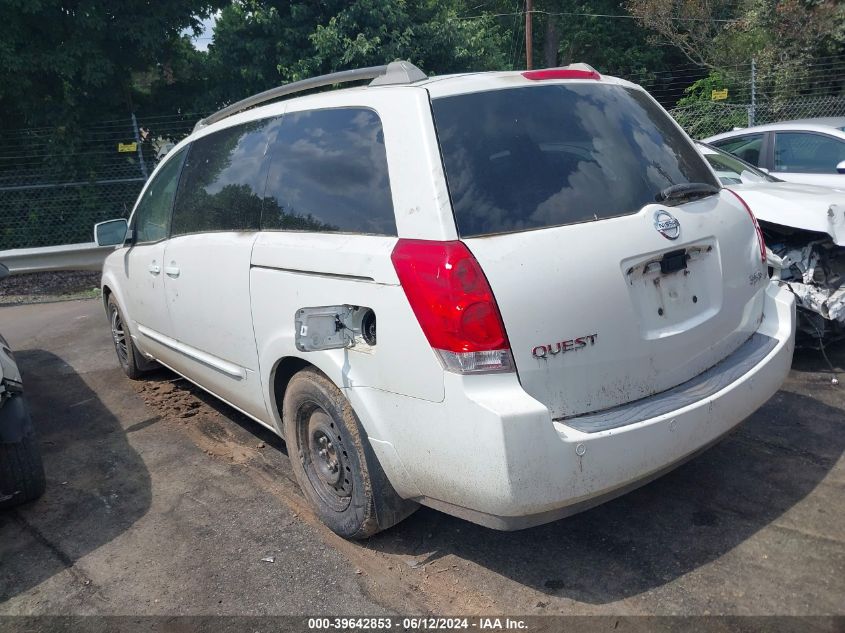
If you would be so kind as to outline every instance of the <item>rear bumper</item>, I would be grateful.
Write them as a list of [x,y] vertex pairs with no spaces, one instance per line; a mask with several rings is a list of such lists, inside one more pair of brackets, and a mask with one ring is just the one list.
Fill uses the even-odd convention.
[[641,410],[624,425],[602,425],[600,417],[592,416],[591,425],[578,424],[577,420],[553,421],[547,408],[523,391],[515,375],[461,376],[446,373],[444,402],[433,403],[367,388],[351,388],[346,391],[363,423],[385,471],[400,495],[489,527],[506,530],[521,529],[576,513],[652,480],[709,447],[756,410],[778,390],[790,369],[794,344],[795,303],[789,291],[770,284],[766,294],[763,319],[756,334],[772,343],[737,375],[699,392],[701,397],[676,399],[677,408],[657,407],[650,416],[642,415],[642,401],[632,404]]

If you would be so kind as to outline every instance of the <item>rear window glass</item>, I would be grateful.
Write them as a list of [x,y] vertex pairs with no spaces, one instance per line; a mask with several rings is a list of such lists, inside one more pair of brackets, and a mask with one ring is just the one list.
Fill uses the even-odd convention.
[[462,237],[525,230],[596,220],[634,213],[649,203],[655,203],[655,196],[668,186],[696,182],[719,186],[705,162],[664,111],[639,90],[604,85],[560,84],[467,94],[436,99],[431,102],[458,230]]
[[262,218],[262,229],[357,233],[383,235],[397,235],[381,121],[374,111],[362,108],[339,108],[291,113],[284,116],[272,150]]
[[193,142],[184,167],[175,206],[172,224],[172,235],[217,231],[241,231],[258,230],[262,206],[262,198],[266,178],[265,157],[268,146],[282,119],[275,117],[234,126],[200,138]]

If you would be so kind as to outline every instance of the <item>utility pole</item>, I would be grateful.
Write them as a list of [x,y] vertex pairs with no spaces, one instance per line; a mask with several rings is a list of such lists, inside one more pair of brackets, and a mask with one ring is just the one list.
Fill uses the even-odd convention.
[[533,26],[532,22],[533,14],[533,0],[526,0],[525,25],[526,51],[526,66],[527,70],[531,70],[533,66]]

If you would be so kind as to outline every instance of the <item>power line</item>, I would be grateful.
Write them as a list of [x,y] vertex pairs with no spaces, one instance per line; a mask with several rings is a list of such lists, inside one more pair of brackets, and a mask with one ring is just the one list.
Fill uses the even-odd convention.
[[[517,15],[521,15],[527,13],[551,16],[592,17],[598,18],[637,20],[637,16],[621,14],[606,14],[579,12],[552,12],[536,9],[522,11]],[[694,18],[674,17],[671,16],[664,19],[675,21],[705,22],[726,23],[732,23],[737,21],[737,19]],[[468,16],[458,16],[446,18],[448,20],[460,20],[483,19],[501,17],[509,17],[515,15],[514,13],[501,13],[493,14],[485,13],[480,15]]]

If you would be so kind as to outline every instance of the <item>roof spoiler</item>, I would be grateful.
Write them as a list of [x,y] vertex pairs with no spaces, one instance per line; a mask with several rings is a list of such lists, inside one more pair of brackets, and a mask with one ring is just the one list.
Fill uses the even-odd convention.
[[275,87],[232,104],[198,121],[193,130],[196,131],[230,116],[248,109],[277,99],[281,97],[323,86],[373,79],[369,85],[385,85],[408,84],[428,78],[419,68],[407,61],[396,61],[385,65],[342,71],[306,79]]

